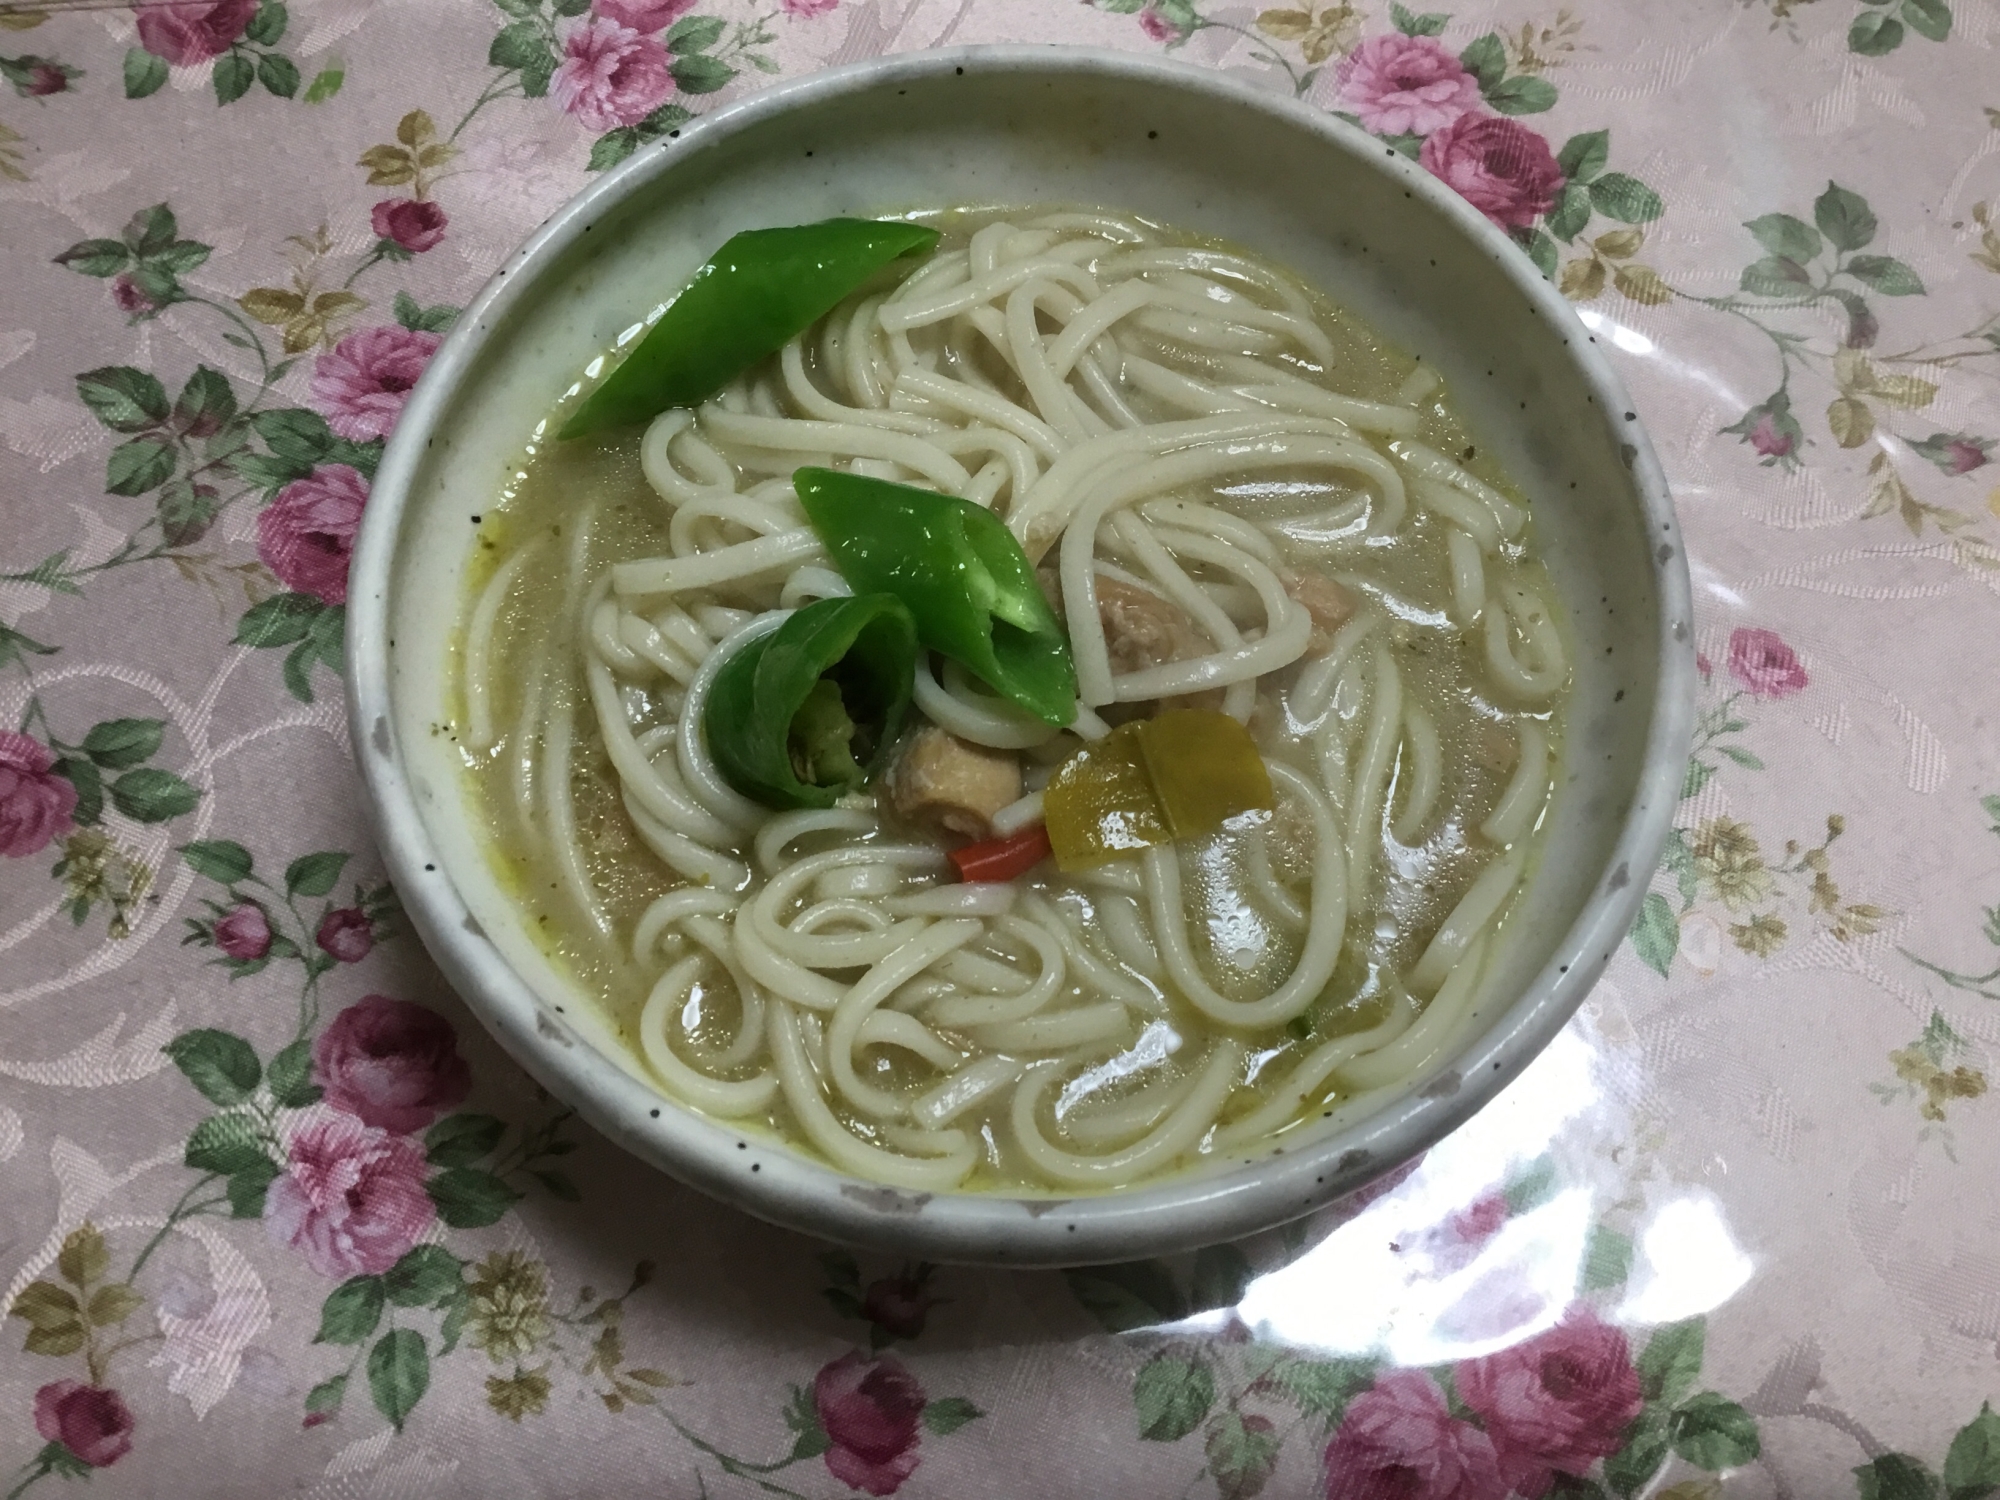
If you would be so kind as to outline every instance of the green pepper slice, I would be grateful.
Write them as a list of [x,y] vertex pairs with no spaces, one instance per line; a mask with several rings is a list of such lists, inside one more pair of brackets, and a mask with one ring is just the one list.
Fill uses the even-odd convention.
[[812,466],[794,472],[794,485],[809,518],[845,579],[858,592],[892,592],[910,608],[921,643],[962,663],[1004,697],[1050,725],[1062,727],[1075,719],[1077,685],[1069,646],[1019,542],[996,515],[969,501],[896,483]]
[[907,607],[893,595],[878,593],[852,598],[822,600],[800,609],[775,630],[741,648],[718,670],[702,718],[709,751],[725,779],[744,796],[774,809],[828,807],[879,769],[900,729],[910,701],[917,650],[916,628]]
[[801,226],[748,231],[734,235],[698,270],[653,327],[567,421],[558,434],[563,440],[646,420],[670,408],[696,405],[712,396],[740,372],[777,351],[887,265],[904,256],[928,251],[938,240],[938,231],[921,225],[842,218]]

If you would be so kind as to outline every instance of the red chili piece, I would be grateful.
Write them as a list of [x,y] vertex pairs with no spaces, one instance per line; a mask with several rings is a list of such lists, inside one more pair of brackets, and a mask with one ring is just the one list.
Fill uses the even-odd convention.
[[1046,825],[1037,824],[1009,837],[990,840],[962,847],[950,852],[949,857],[965,882],[1007,882],[1025,873],[1052,853]]

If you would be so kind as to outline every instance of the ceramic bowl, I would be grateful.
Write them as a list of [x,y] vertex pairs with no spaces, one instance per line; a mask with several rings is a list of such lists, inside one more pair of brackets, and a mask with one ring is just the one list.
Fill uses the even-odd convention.
[[[1299,1215],[1359,1187],[1459,1127],[1529,1062],[1571,1016],[1634,920],[1679,795],[1695,686],[1688,573],[1662,472],[1602,349],[1517,247],[1411,160],[1327,115],[1212,74],[1165,62],[1067,49],[1009,47],[931,52],[834,69],[722,108],[600,178],[536,231],[462,315],[412,396],[377,473],[350,576],[347,665],[352,736],[387,866],[418,931],[449,979],[519,1063],[610,1137],[677,1178],[766,1219],[834,1239],[951,1261],[1056,1265],[1131,1258],[1233,1238]],[[1270,1148],[1106,1195],[1068,1199],[907,1193],[862,1180],[663,1098],[581,992],[535,946],[483,855],[443,719],[448,655],[477,517],[497,499],[531,430],[577,373],[737,229],[945,204],[1102,204],[1226,238],[1291,268],[1440,369],[1477,436],[1532,498],[1535,531],[1572,622],[1578,666],[1546,851],[1458,1053],[1362,1119],[1334,1115]]]

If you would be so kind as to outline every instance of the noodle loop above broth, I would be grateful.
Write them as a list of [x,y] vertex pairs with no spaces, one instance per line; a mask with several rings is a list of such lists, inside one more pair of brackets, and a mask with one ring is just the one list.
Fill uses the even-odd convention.
[[[1558,767],[1570,662],[1563,612],[1533,551],[1529,506],[1473,443],[1439,379],[1277,266],[1117,213],[941,211],[935,249],[899,260],[701,404],[565,443],[547,436],[583,404],[578,390],[537,433],[517,481],[484,519],[459,650],[469,784],[533,933],[601,1002],[639,1069],[682,1105],[771,1134],[849,1174],[911,1190],[1104,1191],[1207,1160],[1242,1159],[1375,1104],[1446,1057],[1478,1025],[1480,992],[1535,857]],[[843,562],[801,469],[943,494],[1024,559],[981,657],[922,646],[886,719],[848,662],[794,675],[772,783],[808,791],[844,767],[810,807],[753,796],[713,715],[747,713],[750,652],[758,674],[811,633],[807,623],[904,609]],[[1031,616],[1061,631],[1068,720],[1016,690],[994,659],[1024,660]],[[1046,835],[1081,805],[1107,820],[1088,857]],[[1164,768],[1150,756],[1235,744],[1234,759]],[[1222,810],[1197,826],[1165,792],[1171,785]],[[1220,728],[1170,737],[1171,710]]]

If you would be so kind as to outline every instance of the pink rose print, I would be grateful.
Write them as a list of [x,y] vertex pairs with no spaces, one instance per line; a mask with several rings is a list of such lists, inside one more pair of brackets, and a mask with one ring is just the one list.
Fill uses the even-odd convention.
[[594,0],[591,8],[594,14],[634,31],[647,34],[660,32],[693,7],[695,0]]
[[1453,123],[1481,104],[1478,82],[1449,50],[1435,39],[1392,32],[1364,40],[1340,65],[1336,77],[1338,95],[1369,131],[1383,135],[1428,135]]
[[370,1127],[348,1114],[327,1114],[305,1126],[291,1141],[288,1170],[269,1185],[263,1218],[272,1241],[297,1249],[317,1273],[334,1279],[385,1272],[416,1243],[436,1214],[424,1187],[425,1162],[421,1150],[404,1138]]
[[171,0],[167,3],[151,3],[137,8],[138,35],[143,49],[176,66],[198,63],[221,55],[243,34],[260,0]]
[[1425,138],[1420,153],[1420,164],[1502,228],[1527,228],[1551,208],[1565,179],[1544,138],[1516,122],[1503,117],[1467,114]]
[[1698,671],[1705,681],[1712,676],[1713,667],[1710,659],[1705,653],[1698,651],[1696,657],[1696,665]]
[[71,828],[78,795],[72,782],[54,772],[55,756],[46,746],[24,734],[0,730],[0,855],[17,858],[35,854]]
[[1389,1374],[1351,1402],[1326,1454],[1328,1500],[1502,1500],[1508,1493],[1489,1437],[1474,1426],[1453,1417],[1435,1383],[1422,1371],[1404,1370]]
[[1806,443],[1805,434],[1790,409],[1790,397],[1782,386],[1765,401],[1746,410],[1738,421],[1719,429],[1723,433],[1735,435],[1758,454],[1760,466],[1792,469],[1798,466],[1798,455]]
[[1626,1430],[1643,1406],[1643,1395],[1624,1332],[1603,1322],[1588,1308],[1576,1307],[1554,1329],[1483,1359],[1461,1363],[1454,1373],[1459,1398],[1481,1418],[1496,1453],[1503,1479],[1525,1500],[1538,1500],[1549,1492],[1557,1472],[1581,1478],[1595,1461],[1619,1451]]
[[928,1291],[929,1267],[922,1267],[915,1271],[907,1269],[901,1274],[876,1280],[869,1285],[862,1297],[862,1315],[885,1333],[895,1338],[914,1339],[923,1333],[929,1309],[939,1300]]
[[1448,1274],[1470,1264],[1479,1257],[1486,1242],[1503,1227],[1510,1214],[1504,1193],[1494,1191],[1483,1195],[1468,1206],[1451,1214],[1420,1237],[1412,1248],[1422,1247],[1429,1254],[1438,1274]]
[[378,237],[412,253],[421,253],[435,247],[442,240],[449,221],[443,207],[429,200],[390,199],[377,203],[371,212],[371,226]]
[[1139,22],[1143,31],[1152,40],[1163,44],[1180,39],[1180,28],[1154,7],[1148,6],[1139,13]]
[[111,290],[114,302],[123,311],[133,314],[150,314],[158,311],[161,305],[139,288],[129,274],[122,274],[114,279]]
[[893,1494],[918,1466],[919,1418],[926,1403],[923,1392],[905,1368],[891,1356],[868,1358],[856,1350],[825,1366],[815,1379],[813,1397],[818,1419],[831,1444],[824,1457],[831,1474],[849,1486],[879,1497]]
[[1748,434],[1748,441],[1755,451],[1765,458],[1783,458],[1791,455],[1795,446],[1794,437],[1780,429],[1776,417],[1772,412],[1766,411],[1758,419]]
[[1497,1231],[1509,1218],[1509,1209],[1504,1193],[1490,1191],[1465,1209],[1451,1214],[1447,1222],[1450,1234],[1460,1242],[1476,1244],[1483,1241]]
[[781,0],[781,7],[785,13],[794,17],[807,18],[825,14],[837,8],[840,0]]
[[364,329],[347,336],[315,361],[311,389],[331,428],[341,436],[361,442],[387,436],[393,428],[411,392],[441,341],[439,334],[393,326]]
[[32,97],[44,97],[68,91],[70,73],[60,64],[37,58],[22,58],[24,80],[16,85],[19,90]]
[[117,1392],[65,1379],[40,1387],[34,1398],[34,1420],[37,1431],[47,1441],[61,1444],[90,1468],[109,1467],[130,1450],[134,1418]]
[[[470,1089],[470,1070],[456,1050],[455,1035],[449,1021],[423,1006],[373,994],[342,1011],[314,1042],[312,1078],[323,1088],[327,1105],[352,1115],[368,1125],[401,1134],[420,1130],[464,1101]],[[327,931],[321,926],[322,947]]]
[[265,914],[257,905],[246,903],[236,907],[215,923],[213,933],[216,946],[228,957],[237,961],[248,962],[264,958],[271,948],[272,934]]
[[259,556],[291,592],[316,596],[329,605],[345,603],[348,566],[368,491],[367,483],[355,468],[331,463],[283,488],[257,519],[257,548]]
[[658,39],[603,17],[593,17],[571,30],[564,42],[565,58],[552,75],[549,92],[559,105],[592,131],[603,132],[637,123],[664,101],[675,90],[666,52]]
[[1805,440],[1803,432],[1791,411],[1788,393],[1782,387],[1764,402],[1747,410],[1737,422],[1721,428],[1721,432],[1736,435],[1759,455],[1761,466],[1796,467],[1797,455]]
[[1960,438],[1952,441],[1946,445],[1947,465],[1950,473],[1961,475],[1976,470],[1989,462],[1987,446],[1973,439]]
[[358,907],[329,910],[316,931],[316,943],[322,950],[340,962],[347,963],[359,962],[373,947],[372,923]]
[[1729,644],[1729,667],[1732,674],[1756,697],[1778,699],[1798,693],[1808,685],[1809,677],[1794,651],[1774,632],[1759,628],[1740,628],[1732,632]]
[[1992,462],[1997,440],[1962,432],[1952,433],[1938,432],[1927,438],[1910,444],[1912,451],[1933,464],[1944,474],[1955,477],[1974,472]]

